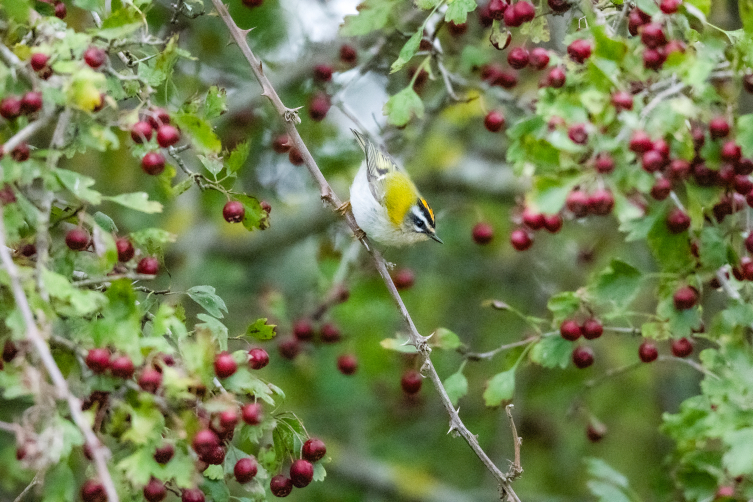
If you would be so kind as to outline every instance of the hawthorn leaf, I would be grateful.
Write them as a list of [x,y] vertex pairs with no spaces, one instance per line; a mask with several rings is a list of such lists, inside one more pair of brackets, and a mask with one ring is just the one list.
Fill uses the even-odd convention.
[[364,35],[383,28],[387,25],[393,7],[397,5],[397,0],[367,0],[359,5],[359,13],[355,15],[346,16],[343,24],[340,28],[340,36],[344,37],[359,36]]
[[103,199],[111,201],[123,206],[129,208],[148,214],[158,213],[162,212],[163,205],[158,202],[149,200],[148,195],[144,192],[136,192],[110,196],[104,196]]
[[421,99],[410,85],[396,94],[390,97],[384,106],[383,112],[388,118],[389,123],[398,127],[406,126],[410,119],[414,116],[421,119],[424,113],[424,105]]
[[205,322],[195,325],[198,327],[202,327],[208,329],[213,335],[222,351],[227,350],[228,330],[226,326],[218,320],[205,314],[202,313],[197,315],[197,318]]
[[566,291],[551,296],[547,304],[547,307],[553,315],[553,322],[558,323],[571,315],[580,308],[581,300],[575,292]]
[[208,154],[212,153],[219,154],[222,148],[221,142],[214,131],[212,126],[206,121],[193,113],[181,112],[173,115],[173,119],[182,132],[188,134],[191,138],[192,145],[199,153]]
[[259,340],[270,340],[276,336],[276,325],[267,324],[267,318],[260,318],[248,326],[245,333],[246,336],[252,336]]
[[133,8],[124,7],[114,11],[111,15],[104,19],[100,29],[94,30],[97,36],[109,40],[114,40],[126,38],[142,26],[142,14]]
[[55,171],[55,175],[61,184],[75,196],[83,201],[96,205],[100,204],[102,200],[102,194],[89,188],[95,184],[95,180],[87,176],[68,170],[57,168]]
[[203,111],[203,115],[204,119],[209,120],[218,117],[227,111],[227,107],[226,103],[227,93],[225,89],[217,86],[211,86],[208,91],[204,102]]
[[487,407],[495,407],[500,405],[504,402],[511,400],[513,396],[515,387],[515,376],[516,366],[506,371],[497,374],[487,381],[483,396],[484,401]]
[[233,197],[244,205],[245,213],[242,223],[247,230],[252,231],[258,229],[263,230],[270,227],[269,214],[261,207],[261,203],[256,198],[243,194],[238,194]]
[[570,362],[573,344],[558,335],[544,337],[531,348],[530,357],[531,361],[547,368],[552,368],[559,367],[563,369],[567,367]]
[[739,430],[729,432],[723,436],[723,440],[728,449],[723,456],[722,461],[726,471],[733,477],[750,475],[753,474],[753,458],[750,453],[753,449],[753,428],[747,427]]
[[463,345],[457,334],[445,328],[438,328],[430,339],[430,345],[447,350],[455,350]]
[[223,164],[221,160],[217,155],[213,155],[207,156],[199,154],[197,156],[203,165],[215,178],[223,168]]
[[95,223],[101,228],[109,232],[113,233],[117,233],[118,229],[116,225],[112,219],[104,213],[97,211],[93,216]]
[[232,152],[227,157],[226,155],[225,166],[226,170],[231,174],[238,172],[245,163],[250,153],[250,144],[247,140],[238,144]]
[[408,61],[417,53],[423,34],[423,26],[421,26],[406,42],[402,48],[397,59],[391,66],[390,73],[394,73],[403,68]]
[[454,407],[457,407],[459,399],[468,394],[468,382],[461,370],[447,377],[443,383],[443,385]]
[[452,22],[456,24],[461,24],[466,23],[468,13],[472,12],[476,9],[477,5],[474,0],[449,0],[448,7],[445,16],[445,22]]
[[186,291],[189,297],[205,309],[208,313],[217,318],[223,318],[222,310],[227,313],[228,311],[224,301],[219,296],[215,294],[215,288],[211,286],[195,286]]
[[623,309],[627,307],[632,301],[638,292],[642,282],[642,275],[640,271],[631,265],[619,259],[613,259],[608,266],[599,273],[590,288],[592,296],[603,302],[613,302],[618,308]]

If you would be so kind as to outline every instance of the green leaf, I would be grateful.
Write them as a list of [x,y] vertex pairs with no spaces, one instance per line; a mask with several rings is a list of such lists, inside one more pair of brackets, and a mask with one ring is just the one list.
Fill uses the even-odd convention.
[[728,449],[726,453],[723,455],[722,462],[726,470],[732,477],[749,475],[753,474],[753,456],[750,455],[753,450],[753,428],[749,427],[742,429],[730,432],[724,435],[723,440]]
[[276,335],[276,325],[267,324],[267,318],[260,318],[246,328],[246,336],[251,336],[259,340],[268,340],[274,338]]
[[104,213],[97,211],[93,216],[95,223],[101,228],[109,232],[113,233],[117,233],[118,229],[116,225],[112,219]]
[[462,371],[458,371],[447,378],[443,383],[443,385],[454,407],[457,407],[459,399],[468,394],[468,382]]
[[269,214],[261,207],[261,203],[255,198],[244,194],[238,194],[233,197],[244,205],[245,213],[242,223],[245,228],[250,231],[258,229],[263,230],[270,227],[270,223]]
[[243,142],[239,143],[226,159],[225,164],[226,171],[231,174],[238,172],[245,163],[250,153],[250,144],[247,140]]
[[600,25],[596,25],[592,27],[591,32],[593,34],[595,43],[594,55],[617,62],[622,61],[628,50],[627,45],[623,42],[621,38],[611,37],[607,34],[604,26]]
[[728,263],[727,251],[728,247],[722,231],[720,227],[705,226],[701,231],[699,249],[700,259],[703,266],[708,269],[716,269]]
[[224,301],[219,296],[215,294],[215,288],[211,286],[196,286],[189,289],[186,293],[193,300],[205,309],[208,313],[217,318],[223,318],[222,311],[228,312]]
[[657,4],[651,0],[636,0],[636,6],[644,12],[652,16],[659,12],[659,8]]
[[537,211],[547,214],[556,214],[564,207],[567,196],[571,192],[573,187],[579,182],[580,177],[576,176],[563,176],[539,176],[535,177],[533,191],[530,201],[532,205]]
[[504,402],[512,399],[515,387],[515,376],[516,366],[506,371],[497,374],[487,381],[486,387],[484,391],[483,396],[486,406],[491,407],[495,407],[500,405]]
[[736,139],[737,143],[742,149],[743,156],[748,157],[753,156],[753,114],[746,114],[738,117],[736,125],[737,126],[736,133]]
[[638,292],[642,281],[642,275],[639,270],[627,263],[618,259],[613,259],[610,264],[598,274],[591,287],[592,295],[600,301],[609,302],[613,302],[618,308],[623,309],[629,306],[635,296]]
[[83,316],[91,314],[98,311],[107,304],[107,298],[101,292],[84,289],[78,289],[64,276],[44,268],[42,270],[42,280],[46,289],[52,298],[58,300],[52,304],[59,313],[66,315],[74,315]]
[[90,113],[102,103],[100,92],[105,86],[106,82],[104,75],[93,70],[87,66],[87,67],[77,69],[73,74],[69,84],[66,90],[66,95],[67,103],[74,107]]
[[5,13],[4,18],[12,20],[20,25],[25,24],[28,20],[29,14],[33,9],[30,0],[18,0],[16,1],[5,1],[0,3],[0,7]]
[[550,39],[550,29],[549,31],[547,16],[539,15],[534,18],[531,22],[525,23],[520,28],[520,33],[528,37],[534,43],[548,42]]
[[581,300],[575,292],[566,291],[568,292],[562,292],[552,296],[547,303],[547,307],[553,315],[553,321],[558,324],[562,320],[570,316],[580,308]]
[[563,369],[567,367],[570,361],[573,348],[573,344],[558,335],[554,335],[545,337],[533,346],[530,353],[530,358],[533,362],[541,365],[547,368],[552,368],[559,367]]
[[218,117],[226,112],[227,110],[226,100],[227,94],[226,90],[217,86],[211,86],[208,91],[204,102],[203,113],[204,118],[208,120]]
[[[711,9],[711,0],[688,0],[685,2],[685,8],[689,11],[688,7],[694,7],[698,9],[706,17],[710,16]],[[751,32],[745,22],[751,22],[749,13],[746,20],[746,15],[743,14],[743,4],[749,7],[749,0],[743,0],[739,3],[741,18],[746,31]]]
[[68,502],[77,499],[77,491],[76,478],[73,472],[66,462],[60,462],[51,466],[45,473],[44,480],[43,498],[45,502]]
[[197,318],[205,322],[195,325],[198,327],[202,327],[208,329],[213,335],[221,350],[227,350],[228,330],[226,326],[215,318],[202,313],[197,315]]
[[91,178],[69,170],[61,169],[55,169],[55,174],[60,183],[74,195],[78,198],[93,205],[97,205],[101,203],[102,197],[100,193],[89,188],[95,184],[95,180]]
[[97,36],[109,40],[114,40],[126,38],[142,26],[142,14],[132,7],[124,7],[115,11],[108,17],[103,20],[101,28],[97,30],[93,30]]
[[147,228],[133,233],[132,232],[131,237],[136,247],[144,248],[148,254],[162,254],[162,249],[165,244],[175,242],[177,238],[176,235],[159,228]]
[[149,214],[162,212],[162,205],[158,202],[149,200],[148,195],[144,192],[136,192],[132,193],[128,193],[115,196],[104,196],[103,198],[121,205],[125,207]]
[[390,14],[397,1],[393,0],[366,0],[358,6],[359,14],[351,16],[346,16],[343,24],[340,28],[340,36],[344,37],[359,36],[364,35],[376,30],[380,30],[386,26],[389,20]]
[[429,10],[433,9],[442,3],[443,0],[414,0],[415,5],[419,8],[423,10]]
[[223,163],[217,155],[206,156],[202,155],[197,155],[203,166],[216,178],[217,174],[223,169]]
[[693,267],[693,261],[690,246],[690,242],[687,231],[677,234],[671,233],[668,228],[664,217],[657,218],[647,236],[647,243],[652,252],[653,256],[665,272],[679,272],[687,270]]
[[463,345],[457,334],[445,328],[438,328],[434,333],[430,341],[432,345],[445,350],[455,350]]
[[445,14],[445,22],[452,22],[456,24],[462,24],[466,22],[468,13],[472,12],[476,9],[477,5],[474,0],[449,0],[448,8]]
[[420,26],[418,30],[409,38],[400,51],[398,59],[391,65],[390,73],[394,73],[403,68],[408,61],[417,53],[423,34],[423,26]]
[[187,134],[191,137],[192,145],[199,153],[207,154],[211,153],[220,154],[222,145],[210,124],[195,114],[185,112],[181,112],[174,115],[173,116],[175,122],[180,128],[182,132]]
[[384,105],[383,112],[388,118],[389,123],[398,127],[405,126],[414,115],[420,119],[424,116],[424,106],[421,99],[410,85],[391,97]]

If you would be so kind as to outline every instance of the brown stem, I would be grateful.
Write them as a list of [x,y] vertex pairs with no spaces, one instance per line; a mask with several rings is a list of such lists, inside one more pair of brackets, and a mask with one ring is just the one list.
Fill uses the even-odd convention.
[[[476,436],[467,429],[453,405],[430,358],[431,349],[427,342],[428,338],[420,335],[391,278],[385,261],[358,226],[351,211],[344,211],[343,216],[356,237],[360,240],[371,256],[375,265],[399,311],[408,326],[410,340],[422,356],[422,373],[432,381],[450,418],[450,432],[460,434],[498,482],[501,498],[511,502],[519,502],[507,476],[498,468],[481,447]],[[343,205],[326,180],[296,129],[296,124],[300,122],[296,109],[289,109],[282,102],[263,70],[262,63],[252,52],[246,41],[246,37],[250,30],[241,30],[235,23],[225,5],[219,0],[211,0],[219,15],[228,28],[232,37],[247,60],[262,89],[262,95],[268,98],[283,121],[287,133],[302,155],[305,165],[320,188],[321,197],[334,211]]]

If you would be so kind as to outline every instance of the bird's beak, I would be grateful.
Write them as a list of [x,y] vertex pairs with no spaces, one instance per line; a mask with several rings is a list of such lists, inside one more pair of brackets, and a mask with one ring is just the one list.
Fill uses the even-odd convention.
[[443,241],[434,233],[429,234],[429,236],[434,240],[441,244],[443,244]]

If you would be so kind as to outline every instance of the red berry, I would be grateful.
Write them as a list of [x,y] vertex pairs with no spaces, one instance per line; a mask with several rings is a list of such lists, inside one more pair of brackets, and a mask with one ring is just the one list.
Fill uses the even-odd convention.
[[645,171],[650,173],[658,171],[662,168],[665,162],[663,158],[660,153],[655,150],[651,150],[644,153],[641,158],[641,163],[642,167]]
[[735,163],[739,162],[742,156],[741,147],[733,141],[726,141],[722,146],[720,153],[721,158],[726,162]]
[[242,2],[245,6],[249,8],[253,8],[261,6],[263,4],[263,0],[242,0]]
[[712,186],[716,184],[719,179],[719,172],[713,170],[709,168],[702,162],[693,165],[693,175],[695,180],[698,185],[703,186]]
[[272,207],[271,206],[267,201],[262,200],[260,203],[260,207],[268,214],[272,213],[271,212]]
[[262,368],[266,366],[269,362],[269,356],[266,350],[259,348],[254,348],[249,351],[249,364],[251,368],[257,370]]
[[24,94],[21,101],[21,108],[22,112],[28,114],[32,114],[37,112],[42,109],[43,103],[42,94],[38,92],[31,91]]
[[140,274],[151,275],[156,275],[159,270],[159,260],[155,257],[145,257],[140,260],[137,265],[136,272]]
[[682,1],[683,0],[662,0],[660,4],[660,8],[663,13],[668,14],[672,14],[677,12]]
[[589,196],[589,212],[596,215],[608,215],[612,210],[614,206],[614,198],[611,191],[607,189],[598,189]]
[[239,420],[238,414],[236,408],[231,408],[222,411],[219,415],[219,427],[220,433],[230,432],[233,431]]
[[732,486],[720,486],[716,491],[714,500],[716,500],[734,497],[735,493],[735,488]]
[[508,54],[507,59],[508,63],[512,68],[517,69],[522,69],[529,65],[529,52],[525,48],[521,47],[517,47],[512,49]]
[[233,469],[234,475],[238,483],[244,484],[252,480],[256,476],[258,469],[258,465],[256,459],[253,457],[244,457],[237,461]]
[[564,85],[566,80],[566,76],[564,71],[561,67],[556,67],[551,69],[547,77],[546,82],[549,87],[556,88],[560,88]]
[[153,128],[149,122],[143,121],[139,121],[134,124],[131,130],[131,138],[135,143],[140,144],[150,141],[152,137],[153,133]]
[[8,96],[0,101],[0,116],[8,120],[12,120],[16,118],[21,115],[21,106],[22,104],[21,99],[15,96]]
[[85,502],[107,502],[107,495],[103,485],[99,481],[90,479],[83,483],[80,493],[82,500]]
[[556,14],[561,14],[568,11],[572,6],[570,2],[566,0],[547,0],[547,4],[552,10]]
[[512,6],[516,16],[521,23],[531,22],[535,17],[536,12],[533,5],[527,1],[519,1]]
[[216,433],[209,429],[202,429],[197,432],[192,441],[192,447],[197,454],[201,456],[211,453],[215,447],[220,446],[220,439]]
[[683,286],[676,291],[673,296],[674,306],[676,310],[684,310],[692,308],[698,302],[698,291],[694,288],[690,286]]
[[671,184],[669,180],[660,176],[656,180],[651,190],[651,196],[656,200],[662,200],[666,199],[669,195],[671,191]]
[[485,245],[489,243],[493,240],[494,234],[494,230],[491,224],[484,222],[480,222],[473,226],[472,233],[472,237],[475,243],[481,245]]
[[640,31],[641,35],[641,40],[644,45],[649,48],[654,49],[661,46],[666,45],[667,41],[663,29],[661,25],[657,23],[649,23],[642,26]]
[[510,241],[513,247],[518,251],[524,251],[530,248],[533,243],[533,238],[525,229],[520,228],[513,230],[510,237]]
[[33,53],[30,59],[30,64],[32,68],[35,72],[39,72],[45,69],[49,60],[49,56],[45,54],[41,53]]
[[598,442],[603,439],[607,432],[607,428],[604,424],[591,422],[588,426],[586,432],[589,441],[594,442]]
[[108,349],[104,348],[95,348],[89,350],[86,357],[85,362],[88,368],[92,370],[96,374],[102,374],[110,367],[110,353]]
[[532,49],[529,56],[529,65],[536,70],[541,70],[547,67],[549,63],[550,59],[549,53],[545,48],[537,47]]
[[585,217],[589,212],[589,204],[590,200],[587,194],[580,190],[574,190],[569,193],[566,199],[566,206],[569,211],[572,212],[575,217]]
[[293,327],[293,333],[296,339],[300,341],[308,341],[312,339],[314,334],[314,330],[311,322],[307,319],[301,319],[296,321]]
[[613,159],[609,153],[599,153],[596,158],[594,164],[596,169],[599,173],[606,174],[611,173],[614,169],[615,165]]
[[181,496],[181,502],[205,502],[205,495],[201,490],[197,488],[191,489],[183,489]]
[[228,201],[223,208],[223,216],[226,221],[232,223],[237,223],[242,222],[245,216],[245,209],[242,203],[238,201]]
[[582,369],[586,368],[592,365],[594,361],[594,356],[593,351],[590,347],[584,346],[578,346],[573,350],[572,355],[572,359],[574,364],[577,368]]
[[413,395],[419,392],[421,388],[423,379],[418,371],[410,369],[403,374],[401,378],[401,386],[404,392],[409,395]]
[[660,154],[661,158],[666,161],[668,160],[670,152],[669,144],[662,137],[653,142],[652,146],[652,150]]
[[525,208],[522,215],[522,219],[524,224],[533,230],[539,230],[545,226],[545,219],[543,214],[534,212],[529,208]]
[[154,455],[155,461],[160,464],[165,464],[173,458],[174,454],[174,446],[168,443],[156,448]]
[[753,253],[753,232],[750,232],[744,241],[746,249],[748,252]]
[[337,364],[338,369],[342,374],[346,375],[350,375],[354,374],[357,370],[358,366],[358,361],[355,355],[349,354],[345,354],[338,357]]
[[326,453],[326,447],[325,443],[321,440],[317,438],[310,438],[303,444],[302,451],[302,457],[307,460],[311,462],[315,462],[323,458]]
[[493,80],[491,81],[491,85],[496,86],[500,86],[506,89],[511,89],[515,87],[518,82],[518,78],[516,73],[512,71],[501,71],[495,75]]
[[554,214],[550,215],[544,215],[544,227],[548,232],[552,233],[556,233],[562,228],[563,222],[562,217],[558,214]]
[[644,341],[639,347],[639,356],[642,362],[647,363],[654,361],[658,358],[658,351],[654,343],[648,341]]
[[311,119],[318,122],[325,118],[331,106],[330,98],[324,92],[318,92],[314,94],[309,103],[309,115]]
[[565,319],[560,325],[560,333],[563,338],[570,341],[575,341],[583,334],[580,326],[575,320],[571,319]]
[[645,23],[640,15],[638,13],[636,8],[629,13],[628,18],[628,30],[630,34],[634,36],[638,34],[639,28]]
[[392,279],[395,285],[398,290],[403,290],[410,289],[413,285],[415,281],[415,274],[411,269],[407,268],[402,268],[397,270],[393,275],[392,273]]
[[273,150],[277,153],[285,153],[290,150],[292,145],[289,136],[286,134],[282,134],[275,137],[273,141],[272,146]]
[[123,379],[129,379],[133,376],[134,372],[134,365],[130,357],[124,355],[114,358],[110,365],[111,374],[115,377]]
[[619,91],[612,95],[611,101],[613,105],[618,111],[625,110],[632,110],[634,101],[632,96],[630,93],[623,91]]
[[146,368],[140,375],[137,382],[140,388],[147,392],[155,394],[161,385],[162,381],[162,374],[158,371],[154,369]]
[[504,127],[505,123],[505,118],[503,114],[498,111],[494,110],[489,112],[486,116],[484,120],[484,124],[487,130],[491,132],[498,132]]
[[141,165],[144,172],[150,175],[157,175],[161,174],[164,170],[165,166],[165,159],[163,155],[159,152],[147,152],[142,159]]
[[63,18],[64,20],[67,15],[67,9],[65,4],[61,2],[59,2],[54,4],[54,16],[62,20]]
[[36,254],[36,246],[33,244],[24,244],[20,249],[20,253],[21,255],[26,257],[30,257]]
[[223,379],[231,376],[237,371],[237,364],[232,355],[227,352],[222,352],[217,354],[214,361],[214,370],[218,378]]
[[288,154],[289,156],[289,161],[294,165],[304,165],[304,159],[300,151],[296,147],[291,147]]
[[322,342],[327,343],[335,343],[340,341],[341,337],[341,332],[333,323],[327,323],[322,325],[320,329],[319,336]]
[[278,344],[278,350],[281,356],[286,359],[293,360],[299,353],[301,348],[298,340],[293,337],[289,337],[280,341]]
[[204,454],[199,456],[200,460],[210,465],[221,465],[224,461],[226,453],[226,449],[221,445],[217,445],[210,450]]
[[722,117],[714,117],[709,123],[709,129],[711,137],[715,139],[723,138],[729,135],[730,131],[730,127],[727,121]]
[[262,407],[260,403],[248,403],[241,408],[241,415],[244,422],[250,425],[257,425],[261,423],[263,415],[262,411]]
[[748,175],[753,173],[753,163],[750,159],[742,158],[734,165],[736,173],[743,175]]
[[682,180],[687,178],[690,174],[691,170],[691,166],[689,162],[685,160],[681,159],[675,159],[670,162],[669,168],[667,174],[673,179],[678,180]]
[[327,82],[332,79],[333,69],[330,65],[324,64],[319,64],[314,67],[313,72],[315,80],[322,82]]
[[644,50],[643,55],[644,66],[646,69],[659,70],[663,65],[666,60],[666,52],[660,47],[654,49],[648,48]]
[[666,220],[667,225],[671,233],[680,233],[686,231],[690,226],[691,221],[689,216],[685,212],[678,208],[673,208],[669,213]]
[[673,340],[671,344],[671,349],[674,356],[682,358],[689,356],[693,351],[693,345],[691,341],[684,337],[682,338]]
[[490,0],[487,9],[490,17],[494,20],[502,20],[505,12],[509,6],[507,2],[503,0]]
[[167,490],[163,482],[153,477],[152,477],[147,485],[144,487],[143,492],[144,498],[149,502],[161,502],[167,495]]
[[283,474],[279,474],[272,477],[270,481],[270,489],[272,494],[277,497],[287,497],[292,491],[293,485],[291,479],[286,477]]
[[734,189],[738,194],[745,195],[749,194],[753,188],[753,181],[746,175],[735,175],[733,183]]
[[90,235],[84,228],[77,227],[67,232],[65,239],[66,244],[70,249],[75,251],[79,251],[83,250],[87,248],[90,242]]
[[297,459],[292,464],[290,468],[290,477],[293,485],[297,488],[303,488],[309,485],[313,479],[314,471],[313,465],[308,461],[304,459]]
[[588,135],[585,124],[575,124],[569,128],[568,132],[568,136],[574,143],[579,144],[585,144],[588,139]]
[[357,60],[357,52],[355,48],[349,45],[345,44],[340,47],[339,56],[341,61],[348,64],[354,64]]
[[582,333],[585,339],[595,339],[600,337],[603,333],[603,326],[599,320],[591,318],[587,319],[581,327]]
[[23,142],[17,145],[11,152],[11,156],[15,161],[20,162],[24,162],[29,159],[30,155],[30,150],[29,145]]
[[448,30],[452,36],[456,37],[461,36],[466,33],[468,27],[467,23],[463,23],[457,24],[451,21],[447,25]]
[[6,340],[3,349],[2,356],[2,360],[7,363],[12,361],[15,358],[19,351],[17,347],[14,342],[10,340]]
[[590,41],[583,39],[577,39],[570,44],[567,48],[567,52],[571,59],[577,63],[584,63],[586,59],[590,57],[592,53],[592,45]]
[[157,135],[156,139],[160,147],[167,148],[177,143],[180,139],[180,133],[178,129],[168,124],[160,126],[157,130]]
[[522,25],[523,21],[516,11],[515,6],[518,4],[512,4],[505,10],[503,16],[503,20],[506,26],[511,27],[518,27]]
[[642,154],[652,150],[653,148],[653,143],[649,136],[643,131],[637,129],[633,134],[630,140],[629,145],[629,149],[635,153]]
[[163,125],[170,124],[170,118],[169,114],[165,109],[159,108],[155,108],[148,112],[147,113],[147,120],[153,129],[158,129]]
[[96,69],[103,65],[107,59],[107,54],[103,49],[96,47],[90,47],[84,52],[83,56],[85,63],[92,68]]
[[746,74],[743,78],[743,88],[744,88],[746,92],[753,94],[753,74],[749,73],[750,74]]
[[116,247],[118,255],[118,260],[121,262],[127,262],[131,260],[134,256],[135,252],[134,248],[130,240],[125,237],[121,237],[116,240]]

